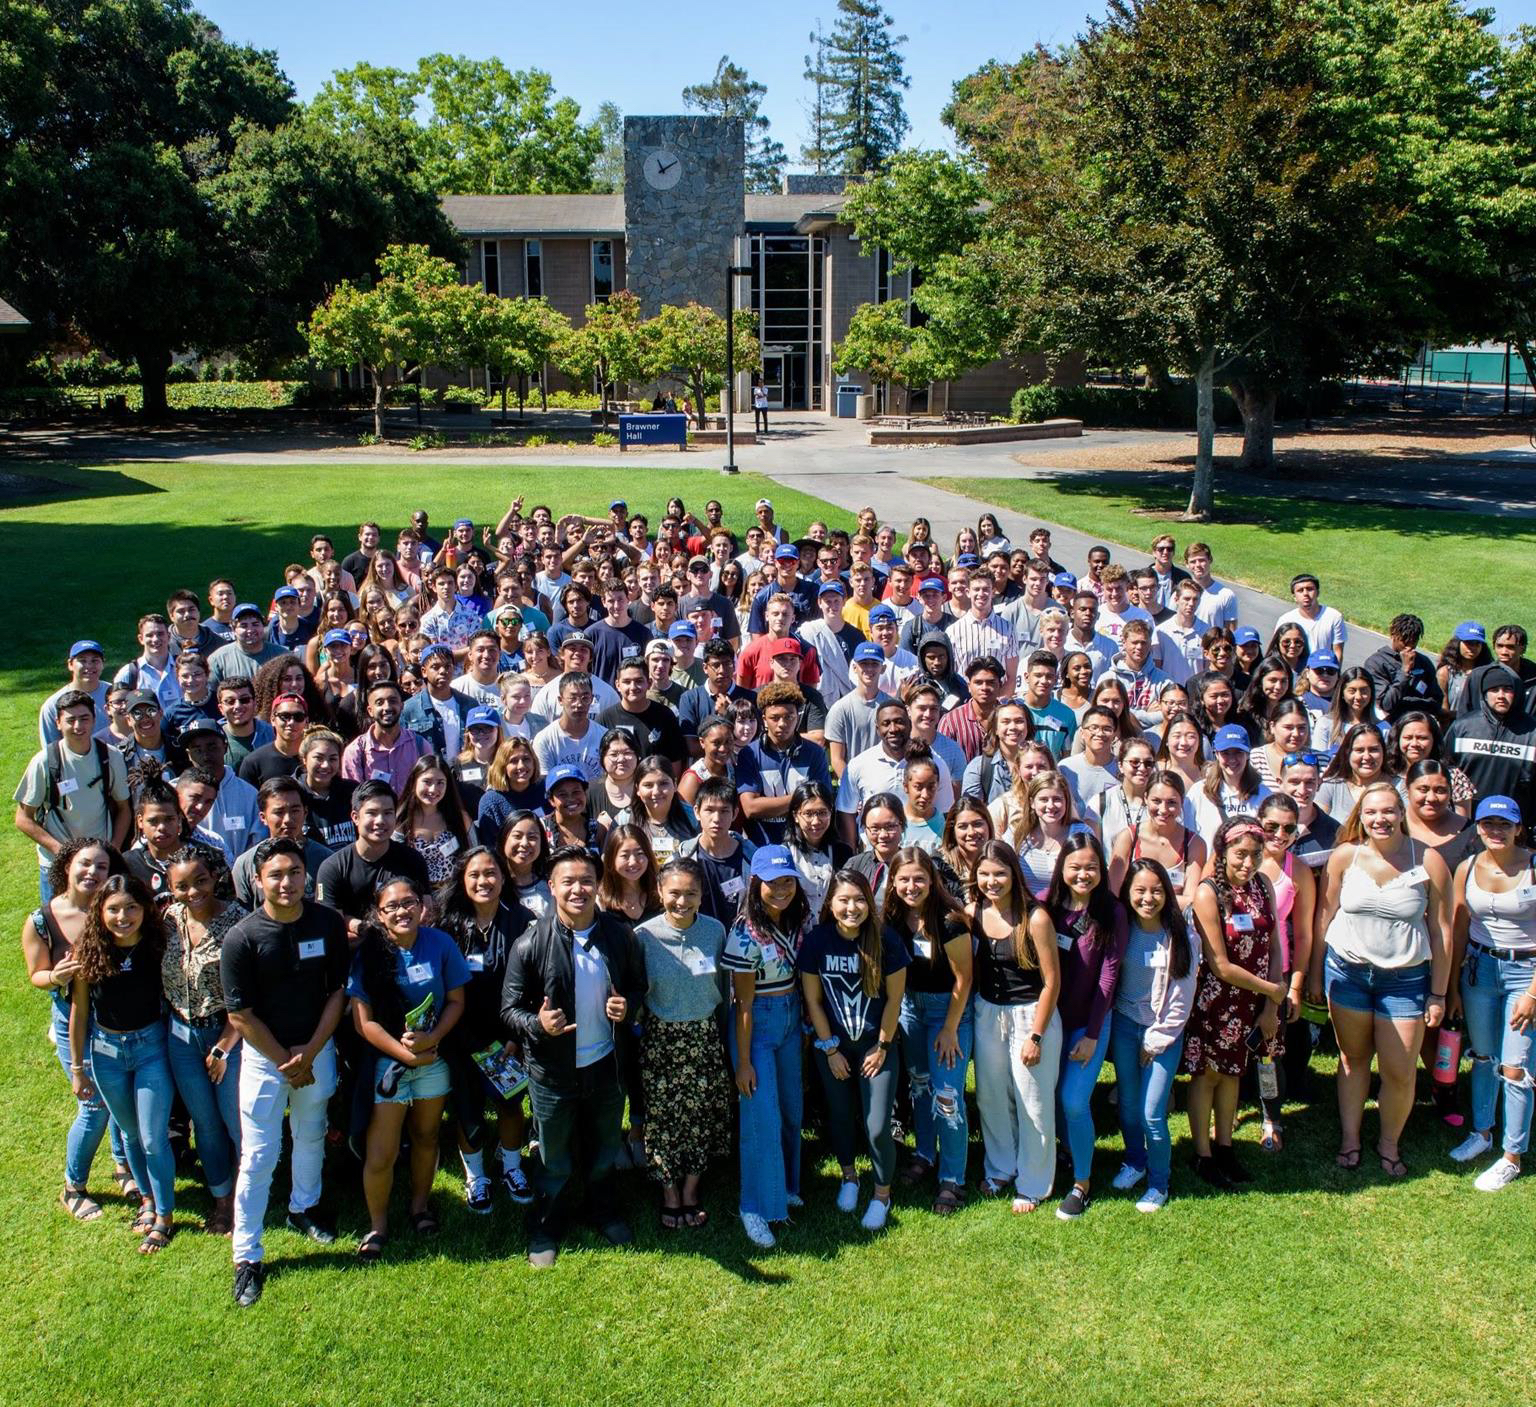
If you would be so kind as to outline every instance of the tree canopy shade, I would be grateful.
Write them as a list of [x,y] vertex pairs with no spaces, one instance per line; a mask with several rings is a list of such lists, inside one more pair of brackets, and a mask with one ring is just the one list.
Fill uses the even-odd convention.
[[291,88],[271,53],[229,43],[184,0],[20,0],[7,6],[0,46],[0,262],[8,287],[54,336],[72,329],[109,354],[138,364],[147,416],[165,412],[165,374],[174,351],[255,348],[295,352],[294,321],[334,278],[364,272],[388,238],[411,236],[451,248],[453,233],[404,160],[349,143],[326,146],[296,128]]
[[876,0],[839,0],[832,31],[811,36],[817,52],[806,60],[806,78],[813,86],[812,139],[803,154],[820,170],[830,169],[854,176],[879,169],[899,148],[909,128],[901,93],[910,85],[900,50],[907,36],[893,34],[894,22]]
[[642,331],[641,305],[637,296],[625,290],[614,293],[605,301],[587,305],[584,311],[585,322],[563,339],[556,358],[562,370],[573,376],[598,386],[603,423],[606,427],[609,411],[609,392],[615,383],[635,380],[646,374],[647,350]]
[[[694,404],[697,427],[704,428],[707,397],[721,391],[725,384],[726,348],[726,323],[724,317],[707,307],[691,301],[685,306],[665,305],[640,328],[644,347],[644,374],[652,378],[674,380],[686,387]],[[734,315],[733,347],[734,363],[732,370],[738,373],[756,369],[760,354],[756,333],[756,315],[748,310],[737,310]]]
[[746,189],[753,193],[771,193],[779,190],[786,157],[783,146],[771,137],[769,120],[760,113],[761,103],[767,91],[763,84],[751,80],[745,70],[723,55],[710,82],[685,86],[682,96],[685,107],[717,116],[742,118],[746,136]]
[[438,53],[422,57],[414,71],[363,64],[334,73],[309,106],[310,119],[328,132],[365,134],[372,142],[401,144],[412,152],[429,187],[438,193],[467,192],[482,194],[576,193],[593,190],[594,170],[604,150],[605,132],[600,122],[583,123],[575,100],[556,96],[552,78],[540,69],[510,70],[498,59],[475,59]]

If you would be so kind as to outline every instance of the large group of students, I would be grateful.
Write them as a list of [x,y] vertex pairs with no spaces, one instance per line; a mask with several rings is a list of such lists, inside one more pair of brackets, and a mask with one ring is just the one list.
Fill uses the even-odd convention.
[[[578,1217],[616,1246],[631,1241],[618,1175],[627,1167],[655,1180],[658,1227],[683,1238],[709,1226],[703,1180],[734,1176],[743,1234],[766,1250],[801,1205],[804,1134],[816,1126],[841,1170],[836,1207],[878,1232],[900,1182],[946,1217],[977,1196],[1075,1221],[1107,1187],[1156,1213],[1175,1190],[1169,1104],[1184,1074],[1194,1181],[1233,1191],[1255,1178],[1233,1144],[1240,1106],[1256,1110],[1263,1153],[1284,1157],[1283,1109],[1307,1106],[1314,1048],[1337,1044],[1338,1167],[1406,1174],[1400,1142],[1424,1063],[1437,1117],[1463,1132],[1448,1153],[1492,1193],[1517,1178],[1531,1133],[1536,1005],[1536,671],[1519,624],[1461,623],[1436,657],[1411,612],[1391,621],[1389,644],[1346,668],[1347,625],[1308,571],[1266,643],[1201,543],[1159,534],[1145,563],[1094,546],[1079,578],[1054,561],[1045,527],[1011,539],[991,512],[941,546],[921,518],[902,536],[865,508],[853,534],[813,521],[793,540],[764,498],[743,533],[712,500],[699,518],[674,497],[655,526],[617,501],[604,519],[529,508],[519,496],[493,527],[459,518],[439,541],[423,510],[392,541],[371,521],[344,558],[324,532],[271,579],[177,589],[138,622],[135,654],[82,638],[67,648],[68,680],[40,708],[40,748],[16,788],[15,824],[37,847],[40,901],[20,932],[32,986],[51,1002],[51,1038],[75,1099],[59,1200],[80,1223],[104,1217],[89,1184],[102,1137],[146,1256],[172,1241],[179,1171],[206,1184],[208,1231],[232,1236],[237,1305],[261,1297],[268,1192],[288,1141],[288,1227],[321,1244],[336,1240],[324,1182],[362,1170],[361,1261],[388,1255],[394,1180],[408,1179],[410,1232],[439,1231],[433,1184],[445,1140],[463,1165],[466,1212],[525,1205],[529,1263],[547,1268]],[[1117,1119],[1124,1153],[1111,1177],[1093,1164],[1108,1119]]]

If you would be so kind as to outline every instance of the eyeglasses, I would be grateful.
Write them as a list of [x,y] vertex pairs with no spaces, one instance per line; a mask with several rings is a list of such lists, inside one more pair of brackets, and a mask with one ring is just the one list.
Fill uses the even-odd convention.
[[418,907],[420,901],[413,897],[408,899],[403,899],[379,905],[379,912],[384,913],[401,913],[411,911]]
[[1282,768],[1286,768],[1296,765],[1305,765],[1315,767],[1321,767],[1324,763],[1318,754],[1310,751],[1287,754],[1282,761]]
[[1285,824],[1271,822],[1261,823],[1261,828],[1264,834],[1274,836],[1294,836],[1299,830],[1298,825],[1293,823]]
[[273,721],[285,723],[304,723],[307,719],[307,714],[302,712],[273,713]]
[[1154,766],[1154,760],[1149,758],[1132,758],[1128,759],[1124,759],[1123,764],[1126,768],[1137,769],[1137,770],[1148,769]]

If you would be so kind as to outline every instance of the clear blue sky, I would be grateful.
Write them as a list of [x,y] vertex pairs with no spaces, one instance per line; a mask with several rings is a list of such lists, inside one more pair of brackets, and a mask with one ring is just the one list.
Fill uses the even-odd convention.
[[[307,100],[333,71],[361,61],[410,68],[421,54],[438,51],[500,58],[512,68],[540,67],[552,74],[558,92],[575,97],[589,117],[603,100],[613,100],[625,113],[660,114],[681,111],[681,88],[710,77],[721,54],[727,54],[768,89],[764,110],[793,161],[805,136],[803,61],[816,20],[831,28],[835,0],[780,0],[766,4],[705,4],[689,0],[654,6],[606,0],[519,4],[473,3],[465,0],[204,0],[198,5],[231,39],[277,50],[282,68]],[[954,82],[990,58],[1012,59],[1037,43],[1066,43],[1082,28],[1086,15],[1103,9],[1097,0],[886,0],[899,32],[909,36],[904,55],[912,82],[906,96],[913,145],[944,145],[946,134],[939,117]],[[1502,28],[1536,21],[1536,0],[1512,0],[1497,7]]]

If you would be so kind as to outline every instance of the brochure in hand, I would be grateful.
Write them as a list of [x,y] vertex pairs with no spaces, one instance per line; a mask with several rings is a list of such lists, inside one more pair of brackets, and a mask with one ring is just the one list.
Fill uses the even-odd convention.
[[523,1090],[527,1084],[527,1072],[510,1047],[499,1040],[483,1050],[472,1053],[474,1061],[502,1098],[509,1099]]

